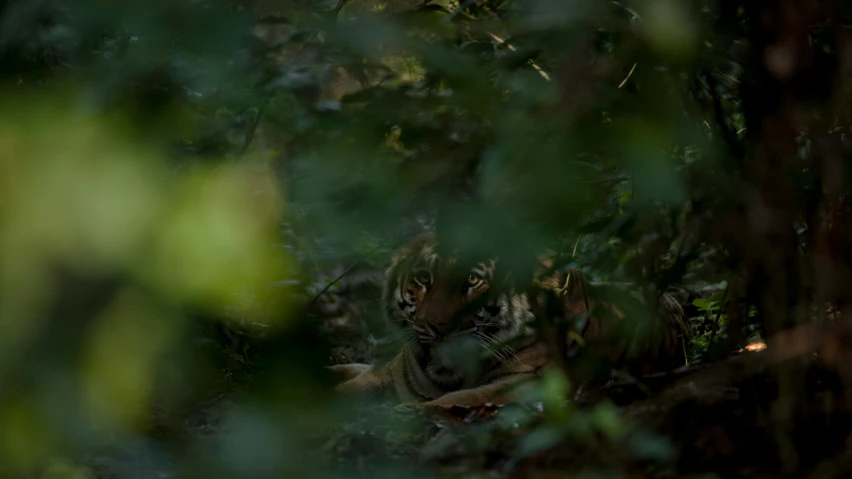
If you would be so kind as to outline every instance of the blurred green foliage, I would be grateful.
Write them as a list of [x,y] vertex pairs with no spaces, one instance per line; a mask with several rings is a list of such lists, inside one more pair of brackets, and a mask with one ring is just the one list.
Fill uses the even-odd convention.
[[[641,283],[649,296],[675,286],[702,336],[688,358],[701,358],[715,341],[739,336],[715,331],[740,307],[749,333],[760,333],[765,312],[752,287],[743,223],[725,219],[745,209],[752,186],[745,155],[750,146],[743,81],[760,89],[760,81],[744,75],[742,54],[760,9],[746,2],[653,0],[632,2],[548,0],[413,1],[245,0],[8,0],[0,3],[0,244],[0,474],[63,477],[178,475],[212,477],[263,477],[371,474],[392,477],[430,472],[410,464],[378,461],[365,470],[335,469],[314,453],[344,408],[328,392],[328,349],[313,329],[324,319],[317,306],[353,263],[366,270],[384,266],[402,220],[417,218],[440,229],[444,240],[474,254],[495,253],[509,269],[527,269],[530,252],[555,250],[560,268],[580,266],[591,278]],[[635,435],[608,404],[582,414],[556,399],[572,388],[561,376],[547,379],[539,392],[548,412],[517,447],[518,457],[550,447],[569,435],[636,446],[636,457],[669,462],[673,450],[663,438]],[[808,34],[818,63],[837,64],[838,42],[824,25]],[[804,165],[790,169],[797,197],[816,203],[813,170]],[[363,321],[381,330],[374,296]],[[849,20],[849,7],[837,6],[827,24]],[[236,368],[254,377],[250,386],[234,386]],[[352,428],[390,420],[382,409]],[[238,402],[208,402],[236,388]],[[387,426],[397,437],[422,425]],[[830,101],[815,93],[807,106],[817,109]],[[801,152],[808,158],[811,140],[801,136]],[[796,238],[805,245],[806,227]]]

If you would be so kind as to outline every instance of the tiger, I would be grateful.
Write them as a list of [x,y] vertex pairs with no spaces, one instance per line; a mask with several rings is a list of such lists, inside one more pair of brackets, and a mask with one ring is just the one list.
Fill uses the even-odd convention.
[[[502,404],[521,400],[518,385],[537,377],[558,364],[579,357],[590,350],[598,354],[607,366],[633,365],[633,371],[645,372],[676,367],[684,362],[684,342],[693,335],[679,303],[667,293],[661,295],[656,314],[648,321],[640,338],[636,337],[637,330],[619,331],[619,327],[626,324],[622,310],[598,299],[609,287],[604,283],[588,283],[576,268],[563,276],[556,274],[533,279],[534,283],[557,300],[557,307],[564,318],[573,320],[570,327],[560,331],[561,345],[555,348],[533,327],[537,316],[543,314],[544,296],[494,286],[499,258],[493,258],[467,264],[455,257],[439,254],[435,232],[423,232],[394,252],[387,270],[381,298],[386,318],[401,327],[406,337],[401,349],[389,362],[380,366],[356,363],[331,366],[331,370],[341,381],[335,388],[338,393],[359,394],[378,393],[395,402],[424,406],[474,406],[490,403]],[[553,349],[559,350],[560,358],[553,358]],[[591,377],[600,377],[594,372],[586,372]]]

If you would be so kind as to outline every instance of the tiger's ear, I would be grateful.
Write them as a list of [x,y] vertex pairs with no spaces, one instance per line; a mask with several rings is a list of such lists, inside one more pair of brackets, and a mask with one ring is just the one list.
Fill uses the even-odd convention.
[[417,237],[429,231],[424,227],[420,221],[415,218],[406,218],[401,221],[396,233],[396,245],[407,243]]
[[543,268],[548,269],[552,268],[555,260],[557,256],[557,252],[551,249],[548,249],[543,252],[537,255],[536,256],[537,261]]
[[569,273],[565,283],[560,292],[566,312],[574,316],[578,316],[587,312],[591,306],[587,289],[588,285],[580,272],[577,268],[573,268]]
[[536,263],[533,268],[533,279],[535,284],[542,288],[554,290],[560,293],[565,284],[564,274],[558,271],[552,271],[556,254],[553,250],[547,250],[540,254],[536,255]]
[[428,230],[416,219],[409,219],[401,223],[398,232],[392,256],[392,264],[396,264],[418,251],[428,244],[435,244],[435,239],[434,234]]

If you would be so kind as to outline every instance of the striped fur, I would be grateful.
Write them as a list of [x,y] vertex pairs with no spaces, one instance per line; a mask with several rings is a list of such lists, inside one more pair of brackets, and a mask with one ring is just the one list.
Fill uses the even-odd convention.
[[[544,296],[535,298],[532,304],[526,294],[511,291],[499,293],[492,288],[498,259],[490,259],[473,264],[461,264],[456,258],[442,258],[436,251],[436,240],[433,234],[425,233],[395,253],[387,273],[382,299],[388,319],[402,327],[408,337],[401,351],[387,364],[375,369],[368,365],[352,364],[333,366],[332,370],[345,381],[336,388],[347,393],[384,392],[397,401],[422,403],[426,405],[472,405],[513,400],[508,386],[536,375],[551,365],[547,343],[529,330],[531,322],[545,303]],[[561,330],[557,348],[569,361],[590,349],[602,353],[608,362],[620,364],[630,361],[667,363],[673,351],[689,333],[682,319],[683,313],[678,303],[664,294],[657,320],[651,322],[649,341],[612,342],[612,336],[624,322],[619,309],[597,307],[596,293],[606,286],[587,284],[576,270],[564,278],[552,276],[538,282],[539,286],[551,290],[564,316],[579,320],[572,323],[571,334]]]

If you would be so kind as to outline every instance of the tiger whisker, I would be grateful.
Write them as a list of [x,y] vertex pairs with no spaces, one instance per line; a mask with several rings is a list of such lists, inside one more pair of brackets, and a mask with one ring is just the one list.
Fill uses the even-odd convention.
[[519,359],[517,352],[513,347],[506,345],[502,347],[493,347],[502,342],[496,336],[482,332],[476,332],[475,335],[481,341],[488,346],[501,361],[507,362],[512,359]]
[[492,347],[499,342],[495,336],[482,333],[477,333],[476,335],[480,341],[480,344],[492,354],[497,357],[500,362],[508,362],[513,357],[517,358],[517,355],[512,348],[498,348]]

